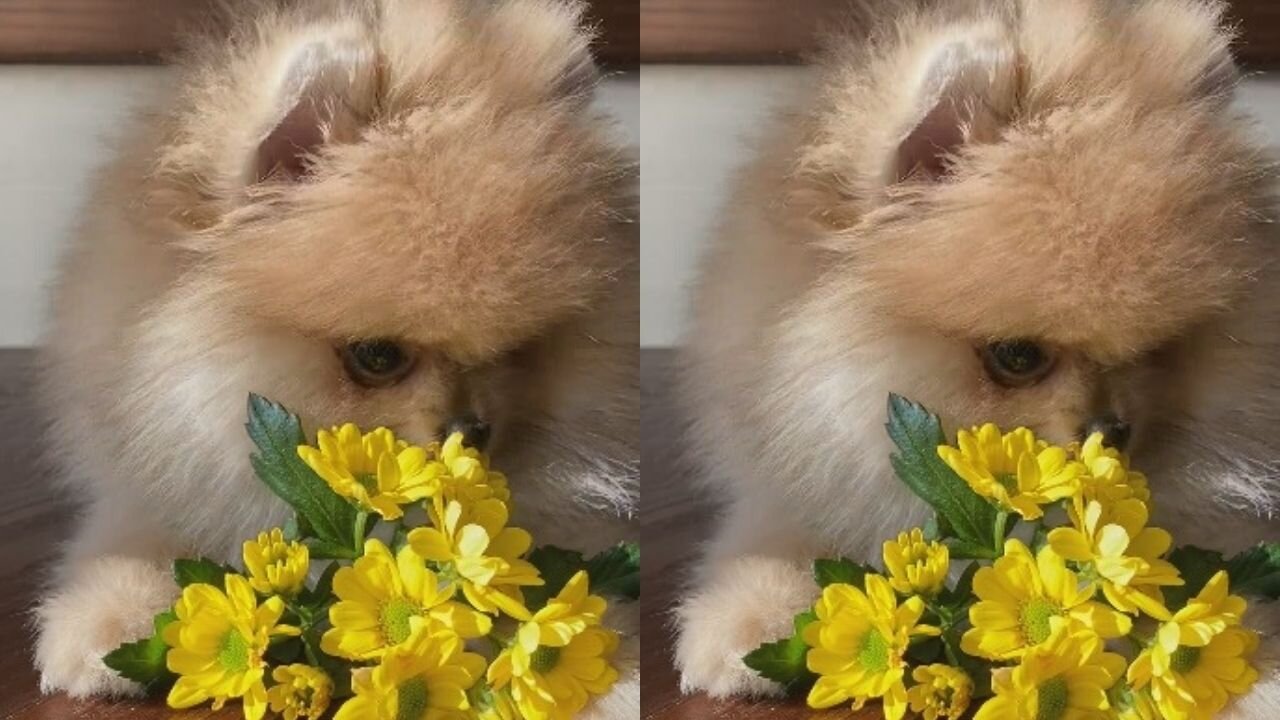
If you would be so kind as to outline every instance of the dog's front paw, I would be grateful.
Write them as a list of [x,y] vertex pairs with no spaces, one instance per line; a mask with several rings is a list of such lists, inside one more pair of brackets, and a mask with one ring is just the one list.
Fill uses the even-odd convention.
[[711,582],[699,588],[678,607],[679,635],[676,645],[676,664],[681,674],[681,687],[684,692],[703,691],[714,697],[737,695],[778,695],[782,687],[759,676],[744,664],[742,657],[765,642],[772,642],[793,632],[792,618],[813,603],[817,591],[810,574],[798,566],[775,558],[748,556],[733,560],[719,568]]
[[118,676],[103,663],[102,657],[124,643],[151,635],[153,616],[173,603],[177,591],[171,576],[154,565],[133,558],[105,557],[92,560],[41,601],[35,612],[38,625],[35,662],[41,676],[40,689],[46,693],[64,692],[73,697],[138,695],[142,689],[137,685]]

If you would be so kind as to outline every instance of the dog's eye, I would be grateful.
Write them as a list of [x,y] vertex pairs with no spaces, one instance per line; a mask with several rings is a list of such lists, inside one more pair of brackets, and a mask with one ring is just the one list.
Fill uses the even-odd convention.
[[340,350],[346,372],[356,383],[366,387],[384,387],[392,385],[404,378],[414,367],[414,357],[409,350],[392,340],[378,339],[351,343]]
[[1049,374],[1054,364],[1054,358],[1048,350],[1034,342],[1026,340],[1014,340],[992,343],[982,349],[981,353],[986,371],[992,380],[1005,387],[1026,387],[1037,383]]

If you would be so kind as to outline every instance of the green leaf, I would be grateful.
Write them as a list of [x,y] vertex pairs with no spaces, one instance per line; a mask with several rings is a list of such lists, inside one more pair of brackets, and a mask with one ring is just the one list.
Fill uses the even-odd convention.
[[992,505],[972,491],[964,481],[938,457],[937,447],[946,443],[939,419],[921,406],[895,394],[891,394],[889,400],[889,418],[886,428],[898,451],[891,456],[891,463],[898,477],[914,492],[938,512],[941,528],[948,525],[958,538],[969,545],[990,547],[993,542],[996,511]]
[[537,548],[527,558],[540,572],[545,585],[522,588],[526,606],[532,611],[539,609],[559,593],[566,583],[579,571],[586,570],[590,577],[591,593],[634,600],[639,597],[639,585],[640,551],[637,544],[623,542],[586,560],[581,552],[548,545]]
[[207,559],[200,558],[198,559],[178,559],[174,561],[173,566],[174,579],[179,587],[184,588],[193,584],[207,584],[222,589],[224,585],[224,578],[232,570],[223,565]]
[[1263,543],[1228,560],[1226,566],[1230,576],[1231,591],[1236,594],[1255,596],[1270,600],[1280,599],[1280,543]]
[[308,548],[311,559],[341,559],[352,560],[358,558],[359,554],[347,543],[338,543],[316,538],[307,538],[302,543]]
[[926,521],[922,529],[923,538],[927,541],[939,541],[948,537],[954,537],[954,532],[945,519],[935,512]]
[[973,600],[972,592],[973,579],[980,567],[980,563],[974,562],[968,565],[958,580],[954,588],[943,592],[942,603],[954,611],[963,607]]
[[539,570],[545,585],[522,588],[526,606],[531,611],[535,611],[545,605],[549,599],[555,596],[575,573],[584,568],[586,561],[580,552],[548,545],[537,548],[526,558]]
[[1033,531],[1029,547],[1033,554],[1036,554],[1048,544],[1048,538],[1049,528],[1039,522]]
[[1268,600],[1280,599],[1280,543],[1262,543],[1227,560],[1220,552],[1192,546],[1183,546],[1176,549],[1168,556],[1168,560],[1178,569],[1185,583],[1183,586],[1169,587],[1164,589],[1165,602],[1172,611],[1184,607],[1188,600],[1198,594],[1212,577],[1220,570],[1226,570],[1230,578],[1230,589],[1233,594],[1256,597]]
[[633,601],[638,599],[640,594],[640,549],[637,543],[623,542],[588,559],[585,566],[590,576],[591,591],[596,594],[621,598]]
[[125,644],[103,657],[104,664],[122,677],[142,685],[147,694],[155,694],[166,688],[177,679],[167,668],[166,661],[168,647],[162,638],[164,627],[177,620],[172,610],[156,615],[153,621],[154,632],[152,636],[130,643]]
[[298,662],[304,662],[304,645],[301,637],[281,637],[273,639],[265,654],[265,659],[273,665],[286,665]]
[[397,553],[406,546],[408,545],[408,537],[410,530],[402,524],[397,524],[394,529],[389,548],[390,547],[393,553]]
[[914,665],[925,665],[943,661],[943,643],[940,637],[921,637],[912,638],[905,657]]
[[1179,571],[1185,584],[1181,586],[1171,586],[1163,588],[1163,594],[1166,605],[1170,610],[1181,609],[1191,597],[1197,594],[1214,574],[1225,566],[1223,555],[1219,552],[1192,546],[1183,546],[1174,550],[1167,558]]
[[340,563],[332,562],[324,570],[313,588],[302,592],[297,599],[298,604],[313,612],[313,613],[327,606],[332,600],[332,586],[334,577],[340,568]]
[[947,546],[952,559],[984,559],[991,560],[999,557],[1000,553],[992,549],[989,543],[974,543],[956,538],[950,538],[943,541],[943,544]]
[[770,643],[766,643],[744,656],[743,660],[746,665],[764,678],[781,684],[789,694],[798,693],[813,683],[817,677],[807,669],[806,659],[808,648],[802,637],[804,628],[818,618],[811,610],[797,615],[793,621],[794,633],[789,637]]
[[864,585],[864,579],[867,574],[876,572],[873,568],[853,561],[846,558],[836,559],[816,559],[813,564],[813,575],[818,586],[824,588],[832,584],[847,584],[862,589]]
[[320,539],[330,544],[348,546],[352,543],[356,514],[355,508],[331,490],[328,486],[297,454],[297,447],[307,443],[299,419],[282,406],[255,394],[249,396],[247,430],[258,451],[251,456],[251,463],[258,477],[278,496],[291,506],[299,515],[299,532],[309,528]]
[[295,512],[286,521],[282,529],[283,539],[289,542],[301,541],[306,538],[313,536],[313,532],[305,520]]

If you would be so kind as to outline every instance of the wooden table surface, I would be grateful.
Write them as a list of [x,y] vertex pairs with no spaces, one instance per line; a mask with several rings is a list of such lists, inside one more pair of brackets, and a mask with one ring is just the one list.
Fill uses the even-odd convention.
[[68,536],[72,506],[54,491],[47,467],[41,462],[38,435],[33,426],[30,374],[31,352],[26,350],[0,349],[0,467],[5,475],[0,482],[0,720],[71,720],[82,717],[97,720],[204,720],[215,717],[219,720],[241,717],[238,705],[216,713],[207,710],[173,713],[161,701],[77,702],[62,696],[45,697],[39,693],[37,676],[32,666],[32,625],[29,612],[36,592],[46,576],[58,544]]
[[686,564],[714,526],[714,507],[693,492],[688,469],[681,461],[679,412],[672,401],[672,352],[663,350],[644,350],[641,356],[641,383],[643,399],[642,447],[642,610],[646,632],[642,641],[642,715],[645,720],[800,720],[870,720],[881,716],[877,705],[856,714],[846,710],[831,710],[820,713],[809,710],[802,699],[770,701],[716,701],[701,695],[683,696],[678,689],[678,678],[671,659],[672,644],[670,610],[686,570]]

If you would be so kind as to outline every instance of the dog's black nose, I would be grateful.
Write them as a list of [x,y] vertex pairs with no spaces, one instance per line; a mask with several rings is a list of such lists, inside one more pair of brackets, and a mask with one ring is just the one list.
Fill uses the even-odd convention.
[[484,450],[490,438],[491,428],[489,424],[473,414],[469,413],[452,418],[444,424],[442,433],[446,438],[454,433],[462,433],[464,444],[482,451]]
[[1105,413],[1088,421],[1082,430],[1082,436],[1085,440],[1094,433],[1102,433],[1104,445],[1124,451],[1131,436],[1131,428],[1129,424],[1123,421],[1113,413]]

